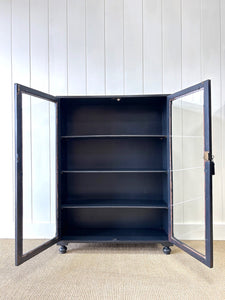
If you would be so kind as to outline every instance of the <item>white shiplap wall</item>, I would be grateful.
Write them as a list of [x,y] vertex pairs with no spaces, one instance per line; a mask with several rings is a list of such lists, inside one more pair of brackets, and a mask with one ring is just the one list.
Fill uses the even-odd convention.
[[225,190],[224,186],[225,170],[225,0],[78,0],[0,0],[0,89],[1,93],[0,132],[1,139],[0,162],[1,169],[0,180],[0,237],[14,237],[14,172],[13,147],[14,143],[13,90],[13,83],[17,82],[55,95],[64,94],[84,95],[103,94],[171,93],[208,78],[212,80],[213,147],[216,165],[216,175],[214,179],[214,208],[215,238],[225,239]]

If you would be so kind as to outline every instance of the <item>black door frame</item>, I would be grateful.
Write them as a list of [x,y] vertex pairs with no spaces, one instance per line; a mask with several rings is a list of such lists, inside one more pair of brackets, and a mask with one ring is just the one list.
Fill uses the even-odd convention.
[[[23,254],[23,170],[22,131],[22,94],[26,94],[28,95],[37,97],[47,101],[53,102],[57,104],[56,110],[57,120],[58,118],[58,99],[53,96],[25,86],[18,84],[14,84],[15,102],[15,199],[16,197],[15,209],[15,263],[17,266],[21,264],[34,256],[48,248],[54,244],[58,242],[58,220],[56,220],[56,236],[52,239],[33,249]],[[56,209],[56,214],[58,219],[58,192],[57,190]],[[56,134],[57,138],[57,143],[58,145],[58,134]],[[57,165],[57,174],[58,172],[58,163]],[[56,146],[57,151],[59,150],[56,144]],[[56,119],[57,123],[58,128],[58,122]],[[58,175],[57,177],[57,182],[58,180]],[[58,182],[57,184],[58,189]]]
[[[211,83],[209,79],[200,83],[170,95],[167,97],[168,101],[169,121],[169,145],[170,156],[169,154],[170,166],[169,178],[170,186],[170,194],[169,217],[169,240],[174,244],[209,267],[213,267],[213,237],[212,202],[212,176],[214,173],[214,163],[212,160],[212,149],[211,126]],[[204,162],[205,166],[205,255],[192,248],[174,237],[173,232],[173,186],[171,173],[172,167],[172,140],[171,136],[172,124],[172,108],[171,110],[172,102],[178,97],[197,91],[197,90],[202,89],[204,90],[204,150],[207,155]]]

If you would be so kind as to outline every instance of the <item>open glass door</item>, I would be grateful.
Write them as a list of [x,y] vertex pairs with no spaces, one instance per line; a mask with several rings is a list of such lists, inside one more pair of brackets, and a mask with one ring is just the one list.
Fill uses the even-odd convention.
[[15,217],[15,264],[19,265],[57,242],[58,238],[57,217],[58,213],[57,194],[57,124],[58,102],[56,98],[48,94],[17,84],[15,84],[15,165],[15,194],[16,198]]
[[170,216],[169,233],[170,241],[211,268],[213,265],[213,247],[212,224],[212,176],[214,173],[214,164],[212,160],[211,137],[211,116],[210,81],[208,80],[201,83],[176,93],[168,96],[169,114],[170,124],[169,128],[170,160]]

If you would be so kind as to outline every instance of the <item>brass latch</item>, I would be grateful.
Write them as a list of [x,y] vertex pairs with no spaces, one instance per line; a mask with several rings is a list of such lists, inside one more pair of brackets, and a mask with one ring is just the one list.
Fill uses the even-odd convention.
[[211,175],[215,175],[215,165],[214,160],[213,162],[214,157],[209,151],[205,151],[204,154],[204,159],[205,161],[209,161],[210,163],[210,171]]
[[204,160],[207,161],[211,161],[212,160],[212,156],[210,152],[209,151],[205,151],[204,154]]

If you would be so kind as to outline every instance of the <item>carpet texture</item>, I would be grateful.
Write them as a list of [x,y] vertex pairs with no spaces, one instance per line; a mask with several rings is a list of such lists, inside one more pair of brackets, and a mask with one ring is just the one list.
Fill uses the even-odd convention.
[[163,255],[161,244],[149,245],[75,244],[69,244],[67,254],[62,255],[58,253],[58,246],[55,245],[18,267],[14,267],[14,240],[1,239],[0,244],[0,298],[5,300],[12,299],[48,299],[103,300],[120,299],[124,300],[171,299],[200,299],[225,300],[225,241],[214,241],[214,268],[210,269],[176,247],[172,247],[171,255]]

